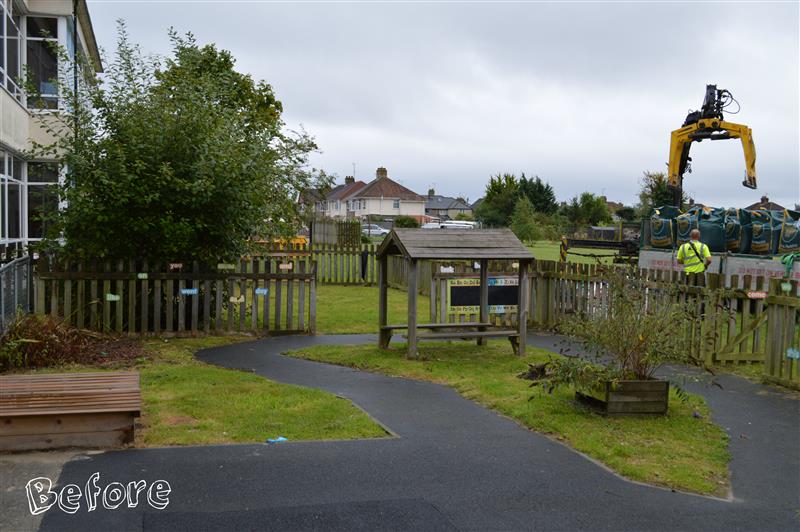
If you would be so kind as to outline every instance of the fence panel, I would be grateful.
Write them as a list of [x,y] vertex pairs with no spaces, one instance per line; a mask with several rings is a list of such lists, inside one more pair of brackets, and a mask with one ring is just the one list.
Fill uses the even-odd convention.
[[[234,265],[219,264],[216,271],[204,271],[195,263],[189,267],[181,262],[148,269],[145,261],[107,263],[98,267],[65,263],[51,264],[44,260],[37,264],[35,276],[36,282],[35,313],[49,314],[73,323],[87,328],[110,332],[138,334],[196,335],[200,333],[231,333],[235,331],[247,331],[263,334],[301,333],[314,330],[315,267],[301,258],[293,261],[286,258],[247,258]],[[89,294],[83,288],[87,283],[90,287]],[[89,323],[83,321],[88,314]]]

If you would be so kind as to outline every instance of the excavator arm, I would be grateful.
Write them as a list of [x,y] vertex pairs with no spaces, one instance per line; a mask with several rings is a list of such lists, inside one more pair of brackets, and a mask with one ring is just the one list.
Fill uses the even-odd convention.
[[680,205],[683,176],[687,170],[691,172],[691,160],[689,154],[692,142],[700,142],[704,140],[722,140],[739,138],[743,147],[746,169],[745,180],[741,183],[746,187],[755,189],[757,185],[755,168],[756,154],[751,130],[748,126],[724,121],[722,117],[722,109],[727,103],[726,97],[730,97],[730,92],[723,90],[717,90],[715,85],[708,85],[706,93],[706,97],[701,111],[690,112],[682,128],[672,131],[671,136],[668,170],[669,184],[675,192],[675,204]]

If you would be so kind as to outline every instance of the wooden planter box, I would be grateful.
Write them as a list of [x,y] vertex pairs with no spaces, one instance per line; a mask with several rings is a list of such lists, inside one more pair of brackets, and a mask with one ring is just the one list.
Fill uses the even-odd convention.
[[611,415],[630,414],[662,415],[666,414],[668,409],[669,387],[669,381],[654,379],[649,380],[634,380],[620,381],[613,390],[611,383],[605,383],[605,390],[598,392],[599,397],[576,392],[576,399],[597,409],[602,413]]

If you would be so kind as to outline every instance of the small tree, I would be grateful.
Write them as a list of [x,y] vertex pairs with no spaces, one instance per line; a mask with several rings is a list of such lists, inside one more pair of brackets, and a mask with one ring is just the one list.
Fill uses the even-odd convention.
[[[109,64],[103,84],[94,78],[85,87],[89,107],[78,106],[60,122],[46,121],[42,123],[58,140],[51,146],[36,146],[39,154],[55,154],[69,170],[61,195],[66,202],[48,243],[76,259],[99,258],[169,260],[194,259],[207,262],[240,257],[254,237],[285,237],[294,234],[301,217],[297,200],[300,191],[325,181],[306,169],[309,154],[317,148],[308,134],[287,132],[281,119],[283,108],[271,86],[234,70],[234,57],[212,45],[199,46],[191,35],[181,37],[171,31],[173,54],[162,63],[144,58],[120,24],[116,55]],[[69,95],[68,83],[60,88]]]
[[625,206],[616,211],[616,215],[623,220],[630,222],[635,221],[637,217],[637,212],[633,207]]
[[[639,204],[639,217],[645,218],[650,216],[653,208],[673,204],[673,193],[669,186],[666,174],[662,172],[657,172],[645,171],[640,181]],[[686,203],[686,195],[682,192],[681,204]]]
[[537,226],[536,219],[536,213],[531,202],[527,196],[522,196],[517,202],[512,215],[510,226],[515,235],[523,242],[530,242],[541,239],[542,235]]

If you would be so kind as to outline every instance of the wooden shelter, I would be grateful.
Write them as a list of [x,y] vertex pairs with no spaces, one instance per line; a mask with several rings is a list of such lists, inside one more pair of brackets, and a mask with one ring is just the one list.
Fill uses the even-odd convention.
[[[379,347],[387,349],[393,330],[407,329],[408,357],[417,357],[417,339],[432,339],[475,338],[480,346],[489,338],[508,338],[519,355],[524,354],[526,343],[528,280],[527,274],[533,255],[509,229],[404,229],[396,228],[386,237],[377,250],[379,266]],[[480,265],[480,317],[477,323],[417,324],[418,271],[420,260],[461,260],[478,261]],[[497,329],[489,321],[488,260],[512,260],[518,262],[519,288],[517,329]],[[408,274],[408,319],[406,325],[388,325],[387,320],[388,259],[389,255],[400,255],[409,263]],[[417,333],[420,328],[432,331],[427,333]]]

